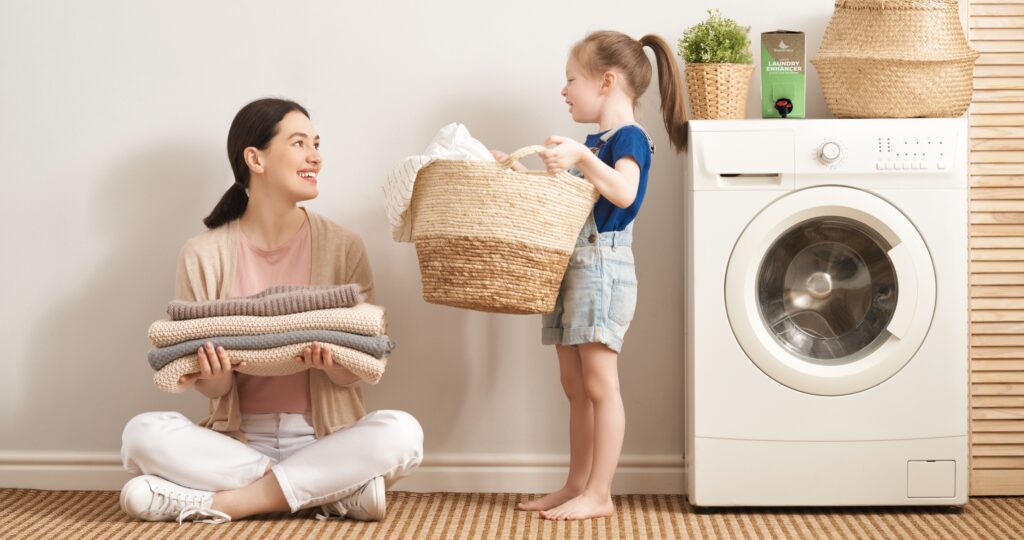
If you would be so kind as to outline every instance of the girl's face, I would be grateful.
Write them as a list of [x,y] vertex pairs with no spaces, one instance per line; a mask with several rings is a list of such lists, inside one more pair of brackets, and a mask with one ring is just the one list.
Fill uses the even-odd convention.
[[279,123],[277,132],[265,150],[259,152],[263,169],[264,190],[273,196],[277,196],[293,202],[298,202],[313,199],[318,195],[318,177],[322,164],[322,157],[319,150],[320,137],[316,132],[310,119],[300,112],[292,110]]
[[567,82],[561,93],[569,107],[569,111],[574,121],[581,123],[595,123],[599,121],[603,96],[601,80],[590,77],[571,54],[566,65],[566,76]]

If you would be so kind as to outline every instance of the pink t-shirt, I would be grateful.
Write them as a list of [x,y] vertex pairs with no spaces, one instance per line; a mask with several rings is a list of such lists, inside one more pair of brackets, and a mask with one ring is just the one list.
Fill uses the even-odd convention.
[[[272,250],[264,250],[251,243],[238,227],[236,254],[236,266],[233,290],[233,296],[239,297],[252,295],[272,286],[285,285],[309,285],[311,281],[312,257],[311,230],[308,217],[298,232],[284,245]],[[307,413],[311,411],[308,370],[293,375],[264,377],[235,373],[241,413],[259,414],[276,413]]]

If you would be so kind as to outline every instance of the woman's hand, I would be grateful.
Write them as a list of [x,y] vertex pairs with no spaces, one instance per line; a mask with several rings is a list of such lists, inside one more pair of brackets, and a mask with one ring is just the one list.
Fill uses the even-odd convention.
[[[234,368],[231,363],[229,355],[223,347],[214,347],[212,343],[208,342],[200,347],[197,352],[200,371],[201,372],[186,374],[179,378],[179,384],[185,384],[194,380],[200,380],[219,381],[222,379],[229,378]],[[246,362],[241,362],[238,367],[244,367]]]
[[587,155],[591,152],[587,147],[575,140],[567,137],[553,135],[546,140],[544,145],[556,145],[552,148],[548,148],[538,154],[544,163],[548,172],[553,174],[564,171],[575,165]]
[[327,347],[323,346],[317,342],[313,342],[311,346],[304,348],[301,356],[296,356],[295,359],[307,367],[313,369],[328,370],[334,367],[341,367],[334,360],[331,350]]
[[319,342],[314,342],[309,346],[304,349],[301,356],[296,356],[295,360],[301,363],[305,366],[311,369],[318,369],[323,371],[327,374],[331,381],[338,385],[343,386],[357,382],[361,379],[345,367],[333,359],[333,355],[329,347],[323,346]]

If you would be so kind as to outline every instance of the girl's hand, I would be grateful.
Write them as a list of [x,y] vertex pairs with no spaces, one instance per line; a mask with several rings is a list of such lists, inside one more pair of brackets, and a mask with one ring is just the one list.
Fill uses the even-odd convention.
[[[498,150],[491,149],[490,152],[496,161],[500,163],[509,158],[508,154]],[[522,172],[528,170],[520,162],[516,161],[511,164],[513,170]]]
[[548,172],[552,174],[567,170],[581,160],[590,152],[587,147],[575,140],[567,137],[553,135],[546,140],[544,145],[556,145],[552,148],[546,149],[538,154],[544,163]]
[[327,347],[323,347],[317,342],[313,342],[311,346],[304,349],[301,356],[296,356],[295,359],[307,367],[312,369],[327,370],[341,366],[333,360],[333,356],[331,350]]
[[[208,342],[200,347],[197,352],[200,369],[199,373],[186,374],[179,378],[179,384],[185,384],[197,380],[213,380],[230,376],[234,368],[230,362],[230,358],[226,351],[223,347],[214,347],[212,343]],[[241,362],[237,367],[244,367],[246,362]]]

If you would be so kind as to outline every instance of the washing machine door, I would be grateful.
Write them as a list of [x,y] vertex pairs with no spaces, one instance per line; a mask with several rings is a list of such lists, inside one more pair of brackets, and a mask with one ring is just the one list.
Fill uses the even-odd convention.
[[845,395],[869,389],[894,375],[914,356],[928,332],[933,316],[935,300],[935,275],[930,253],[916,228],[898,209],[879,197],[854,188],[827,186],[799,190],[778,199],[757,215],[742,232],[731,255],[724,284],[728,316],[736,338],[748,357],[769,377],[795,390],[818,395]]

